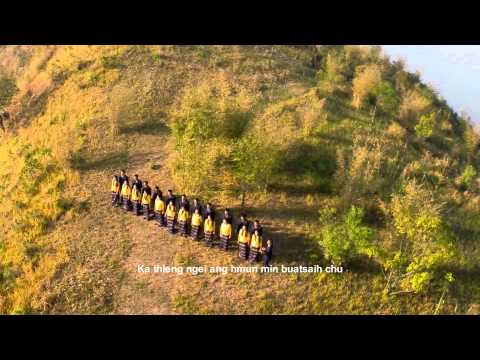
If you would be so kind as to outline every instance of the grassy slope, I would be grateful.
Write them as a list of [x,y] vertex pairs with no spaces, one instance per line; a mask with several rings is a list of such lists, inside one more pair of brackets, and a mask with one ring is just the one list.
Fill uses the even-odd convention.
[[[365,266],[340,275],[284,275],[280,274],[204,275],[140,275],[135,272],[137,263],[221,266],[238,263],[235,253],[225,254],[166,234],[154,225],[110,207],[108,188],[111,174],[124,166],[130,174],[137,173],[162,189],[173,188],[164,161],[168,156],[168,133],[161,121],[161,113],[143,113],[140,105],[124,114],[119,110],[121,121],[117,130],[112,126],[112,103],[120,102],[130,84],[142,84],[138,89],[134,86],[138,102],[145,101],[149,82],[164,90],[158,104],[144,103],[145,107],[163,108],[172,103],[180,88],[193,77],[205,75],[212,71],[227,69],[237,75],[241,81],[259,81],[272,85],[265,96],[279,99],[285,92],[301,94],[308,88],[310,82],[302,51],[283,48],[251,47],[186,48],[164,47],[141,48],[133,47],[65,47],[53,50],[45,68],[26,82],[40,93],[48,91],[45,102],[37,113],[27,119],[32,124],[14,138],[43,144],[53,150],[54,159],[66,169],[65,176],[73,178],[61,196],[71,200],[71,207],[52,215],[52,223],[34,242],[46,242],[60,254],[62,248],[67,249],[67,256],[56,259],[47,270],[37,269],[38,277],[29,280],[29,284],[41,284],[41,288],[26,294],[23,302],[10,297],[5,301],[19,311],[62,313],[286,313],[432,313],[438,299],[421,296],[382,298],[383,276],[378,269]],[[273,192],[249,200],[257,206],[246,210],[260,219],[276,242],[276,264],[302,264],[309,261],[312,246],[305,239],[310,224],[316,223],[318,207],[331,200],[329,196],[318,194],[305,183],[290,183],[284,182]],[[319,141],[328,144],[349,144],[351,129],[367,119],[365,115],[353,112],[348,105],[341,104],[330,114],[336,125],[322,132]],[[478,293],[474,286],[463,303],[457,304],[458,299],[448,299],[441,312],[465,312],[470,302],[478,302]],[[228,205],[238,214],[239,199],[218,199],[217,207]],[[44,72],[55,74],[60,80],[40,87]],[[2,169],[12,166],[11,159],[2,158]],[[26,306],[33,297],[33,308]]]

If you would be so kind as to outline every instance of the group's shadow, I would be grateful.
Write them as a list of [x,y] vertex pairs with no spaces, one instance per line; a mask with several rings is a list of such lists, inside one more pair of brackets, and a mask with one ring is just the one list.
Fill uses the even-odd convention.
[[[315,250],[315,243],[308,239],[302,231],[301,227],[307,218],[311,220],[315,218],[315,211],[309,208],[291,207],[280,207],[261,206],[257,207],[247,207],[243,209],[235,208],[230,209],[237,215],[235,220],[239,221],[239,215],[242,211],[246,213],[251,221],[259,219],[264,230],[263,239],[265,243],[267,239],[271,239],[273,243],[275,262],[287,264],[305,264],[308,260],[308,255]],[[298,231],[292,231],[285,226],[288,222],[294,222],[293,227],[298,226]]]

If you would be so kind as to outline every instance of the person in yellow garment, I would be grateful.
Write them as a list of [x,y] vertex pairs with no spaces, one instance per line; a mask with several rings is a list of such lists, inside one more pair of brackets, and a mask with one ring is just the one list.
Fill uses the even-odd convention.
[[199,239],[200,229],[203,221],[202,217],[200,213],[200,210],[197,206],[194,211],[191,222],[191,236],[192,240],[197,240]]
[[219,247],[224,250],[227,251],[229,246],[229,244],[232,234],[232,224],[229,223],[225,217],[222,221],[222,224],[220,228],[220,242]]
[[144,186],[142,192],[142,199],[141,203],[143,208],[144,219],[148,221],[150,220],[150,211],[152,192],[150,186],[148,185],[148,181],[144,181]]
[[256,229],[253,234],[251,238],[249,252],[249,261],[251,262],[255,262],[258,260],[258,256],[262,247],[262,238],[259,233],[258,229]]
[[245,260],[249,259],[248,258],[248,251],[250,244],[250,239],[251,241],[249,230],[248,232],[247,224],[244,223],[240,229],[238,233],[239,255],[240,259]]
[[180,235],[183,236],[187,236],[188,232],[188,227],[189,213],[185,204],[181,206],[181,207],[178,214],[178,220]]
[[155,218],[159,226],[163,227],[166,226],[165,217],[165,213],[166,207],[164,199],[163,201],[163,196],[162,191],[158,190],[154,205]]
[[123,209],[126,211],[131,211],[131,206],[132,206],[130,198],[131,196],[131,188],[128,180],[124,180],[123,183],[121,191],[121,196],[123,204]]
[[120,184],[119,179],[117,175],[114,175],[114,178],[113,176],[111,184],[112,206],[118,207],[119,206],[120,186]]
[[175,206],[172,200],[170,200],[167,206],[166,212],[167,224],[168,231],[172,234],[175,232],[175,223],[176,211]]
[[136,216],[140,215],[141,201],[141,188],[140,190],[137,184],[135,184],[134,186],[133,184],[131,195],[131,199],[130,197],[133,207],[133,211]]
[[206,245],[209,247],[213,247],[214,243],[215,231],[215,222],[214,222],[212,214],[208,214],[204,224],[204,232]]

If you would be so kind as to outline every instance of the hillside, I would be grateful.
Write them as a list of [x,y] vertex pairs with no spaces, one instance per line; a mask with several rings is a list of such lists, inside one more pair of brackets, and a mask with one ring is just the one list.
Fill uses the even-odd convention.
[[[177,313],[226,314],[390,314],[475,313],[480,303],[480,281],[478,275],[480,216],[478,137],[467,117],[455,113],[443,99],[416,74],[408,73],[401,62],[392,62],[376,47],[338,46],[4,46],[0,47],[0,109],[11,114],[0,131],[0,228],[0,313],[161,314]],[[156,227],[110,206],[109,180],[121,167],[158,187],[212,202],[218,210],[229,206],[237,218],[242,205],[252,219],[258,217],[275,245],[274,265],[338,264],[346,269],[340,274],[311,274],[143,275],[136,272],[137,264],[229,266],[242,264],[234,251],[225,253],[164,232]]]

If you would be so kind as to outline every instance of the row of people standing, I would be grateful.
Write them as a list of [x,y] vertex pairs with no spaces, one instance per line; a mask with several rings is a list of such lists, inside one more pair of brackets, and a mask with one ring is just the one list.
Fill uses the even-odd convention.
[[[114,175],[111,185],[112,201],[113,206],[122,206],[125,211],[131,211],[138,216],[143,214],[144,219],[149,220],[155,219],[159,227],[166,227],[169,232],[173,234],[178,232],[182,237],[190,235],[193,240],[199,240],[203,239],[207,247],[215,247],[217,236],[215,220],[216,213],[211,203],[207,203],[204,210],[196,197],[191,204],[184,193],[177,203],[177,197],[173,194],[172,190],[168,190],[167,194],[164,198],[162,191],[155,185],[153,192],[147,181],[142,182],[136,174],[130,186],[130,180],[123,169],[120,175]],[[259,260],[260,255],[263,255],[263,266],[269,266],[272,256],[273,245],[270,239],[263,245],[263,230],[258,220],[251,223],[244,212],[240,215],[240,220],[235,229],[233,216],[230,210],[225,208],[218,233],[219,243],[219,248],[226,251],[232,246],[233,239],[236,235],[239,252],[239,258],[255,262]]]

